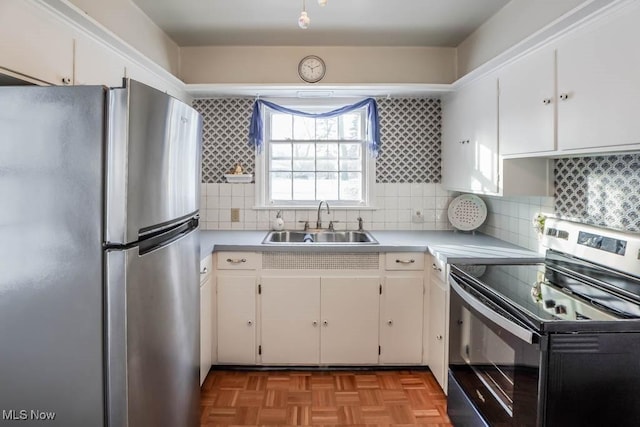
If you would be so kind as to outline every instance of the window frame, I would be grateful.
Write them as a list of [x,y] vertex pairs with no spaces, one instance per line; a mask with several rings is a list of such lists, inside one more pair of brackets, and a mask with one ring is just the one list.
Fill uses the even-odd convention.
[[[309,200],[273,201],[270,197],[270,189],[269,164],[271,145],[270,131],[271,127],[270,115],[279,113],[267,107],[262,110],[265,137],[263,146],[261,150],[256,149],[255,156],[255,209],[316,209],[320,200]],[[373,203],[375,198],[373,192],[375,185],[375,158],[370,152],[369,146],[370,142],[367,138],[369,125],[366,113],[366,107],[363,107],[362,122],[362,139],[357,141],[349,140],[290,140],[292,144],[298,142],[319,143],[330,142],[358,143],[362,144],[362,185],[361,200],[356,201],[330,199],[324,200],[334,207],[344,209],[375,209]],[[317,113],[333,110],[345,106],[341,104],[333,103],[312,106],[306,105],[283,105],[289,108],[296,109],[301,109],[306,112]],[[278,139],[273,142],[283,142]]]

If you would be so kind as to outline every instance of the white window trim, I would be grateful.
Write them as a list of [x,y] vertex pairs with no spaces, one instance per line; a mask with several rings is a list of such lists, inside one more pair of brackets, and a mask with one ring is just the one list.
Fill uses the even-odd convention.
[[[254,209],[298,209],[302,210],[307,209],[318,209],[318,201],[289,201],[285,203],[270,203],[268,195],[269,193],[266,175],[268,168],[267,143],[265,137],[265,142],[261,152],[256,151],[255,156],[255,204]],[[374,205],[375,199],[374,188],[375,190],[375,183],[376,161],[369,151],[366,141],[363,148],[363,181],[362,198],[361,202],[333,200],[326,200],[332,207],[347,210],[358,210],[377,209]],[[267,130],[266,121],[266,111],[263,111],[263,123],[265,123],[265,134]],[[328,109],[338,108],[342,105],[335,105]],[[322,110],[327,110],[326,106],[322,106]],[[297,108],[289,105],[288,105],[288,107]]]

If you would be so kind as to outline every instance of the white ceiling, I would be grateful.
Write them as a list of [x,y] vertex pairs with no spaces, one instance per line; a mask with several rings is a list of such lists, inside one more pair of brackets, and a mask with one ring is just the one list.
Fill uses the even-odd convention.
[[375,46],[444,46],[455,47],[479,26],[506,4],[510,0],[328,0],[326,7],[320,7],[315,0],[306,0],[306,9],[311,20],[310,29],[300,30],[297,25],[297,19],[302,9],[302,0],[132,0],[180,46],[225,45],[266,45]]

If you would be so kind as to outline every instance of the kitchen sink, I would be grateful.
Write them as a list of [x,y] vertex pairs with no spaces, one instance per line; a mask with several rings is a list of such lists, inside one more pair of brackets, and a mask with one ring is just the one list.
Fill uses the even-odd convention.
[[352,244],[358,245],[367,244],[378,244],[378,242],[368,231],[341,231],[310,230],[306,231],[272,231],[268,233],[262,243],[265,244],[291,244],[314,245],[339,244],[343,245]]

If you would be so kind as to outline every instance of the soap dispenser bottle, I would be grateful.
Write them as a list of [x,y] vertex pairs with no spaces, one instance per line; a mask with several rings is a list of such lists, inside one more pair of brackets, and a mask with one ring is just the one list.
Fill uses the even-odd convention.
[[280,231],[284,229],[284,221],[282,217],[281,211],[277,211],[276,217],[273,221],[272,226],[273,230],[278,231]]

